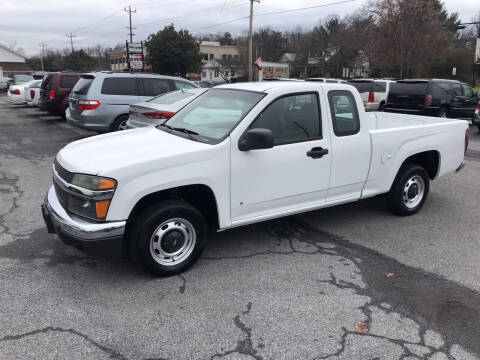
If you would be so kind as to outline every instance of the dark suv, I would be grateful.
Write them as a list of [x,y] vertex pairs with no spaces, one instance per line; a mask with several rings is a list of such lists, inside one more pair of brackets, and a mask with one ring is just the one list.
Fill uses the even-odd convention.
[[59,115],[65,119],[65,111],[68,106],[68,100],[70,92],[77,82],[82,74],[81,73],[63,72],[56,73],[50,73],[46,75],[41,85],[39,104],[40,110],[47,111],[52,114]]
[[384,111],[432,116],[457,118],[468,119],[473,119],[475,110],[479,99],[478,94],[473,92],[472,88],[468,85],[455,80],[431,79],[405,79],[391,84]]

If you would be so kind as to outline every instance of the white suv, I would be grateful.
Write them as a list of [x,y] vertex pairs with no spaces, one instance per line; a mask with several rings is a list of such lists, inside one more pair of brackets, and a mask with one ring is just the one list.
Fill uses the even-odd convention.
[[370,111],[383,111],[389,91],[390,85],[391,83],[396,82],[391,80],[369,79],[356,79],[349,81],[349,85],[350,84],[357,88],[361,96],[365,110]]

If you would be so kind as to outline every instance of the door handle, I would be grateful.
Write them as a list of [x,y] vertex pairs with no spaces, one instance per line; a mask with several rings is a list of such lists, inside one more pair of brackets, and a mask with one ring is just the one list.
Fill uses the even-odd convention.
[[329,153],[328,149],[324,149],[321,147],[315,147],[308,151],[306,155],[314,159],[322,158],[325,155]]

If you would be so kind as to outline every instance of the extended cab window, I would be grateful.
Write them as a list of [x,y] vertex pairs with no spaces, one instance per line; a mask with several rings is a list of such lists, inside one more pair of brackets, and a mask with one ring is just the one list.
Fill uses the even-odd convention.
[[353,135],[359,132],[360,126],[359,117],[355,100],[353,95],[350,91],[342,90],[333,90],[328,93],[328,97],[332,116],[333,129],[336,136],[344,136]]
[[78,79],[78,77],[76,76],[69,76],[63,75],[65,76],[61,76],[60,81],[60,87],[70,89],[74,87]]
[[170,88],[169,83],[167,79],[151,78],[142,78],[140,79],[143,84],[144,92],[143,96],[155,96],[166,93],[170,91]]
[[108,95],[138,95],[136,78],[130,77],[123,77],[125,78],[117,77],[112,77],[110,78],[105,78],[102,85],[101,93]]
[[316,94],[312,93],[310,94],[301,94],[285,96],[273,101],[256,119],[249,128],[265,128],[272,131],[275,145],[280,145],[290,143],[313,140],[322,138],[318,98]]

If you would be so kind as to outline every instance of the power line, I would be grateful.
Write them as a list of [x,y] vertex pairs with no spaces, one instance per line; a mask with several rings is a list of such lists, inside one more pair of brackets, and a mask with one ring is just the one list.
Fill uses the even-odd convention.
[[330,3],[319,5],[301,8],[292,9],[277,11],[270,12],[257,14],[254,16],[262,16],[278,14],[283,13],[287,13],[291,12],[302,11],[311,9],[324,7],[328,6],[341,4],[354,2],[359,0],[343,0],[345,1],[341,1]]

